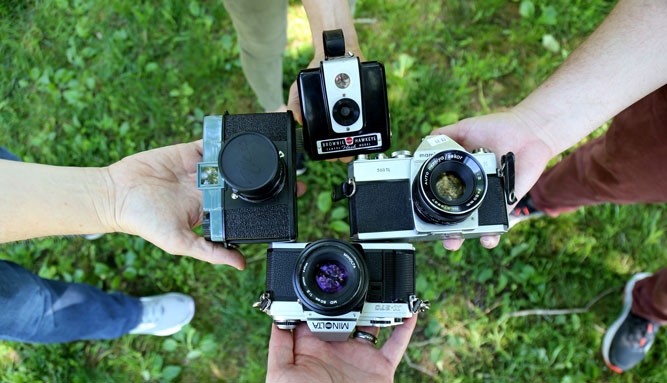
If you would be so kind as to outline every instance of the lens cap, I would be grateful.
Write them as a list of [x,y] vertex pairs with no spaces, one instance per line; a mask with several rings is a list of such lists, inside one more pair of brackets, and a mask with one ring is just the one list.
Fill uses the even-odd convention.
[[271,140],[261,134],[253,132],[237,134],[225,142],[220,152],[218,162],[220,173],[225,181],[239,197],[250,202],[261,202],[273,197],[283,189],[285,175],[285,166],[276,147]]

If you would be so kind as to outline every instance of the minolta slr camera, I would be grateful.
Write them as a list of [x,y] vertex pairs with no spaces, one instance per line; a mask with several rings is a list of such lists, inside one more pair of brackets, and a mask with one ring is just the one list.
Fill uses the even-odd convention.
[[456,237],[465,238],[504,233],[509,229],[508,206],[516,201],[514,194],[514,157],[512,153],[503,156],[501,169],[497,167],[496,155],[482,149],[468,152],[446,135],[432,135],[424,138],[413,156],[407,151],[394,152],[391,157],[381,156],[377,159],[359,158],[348,165],[348,179],[335,194],[349,199],[351,237],[355,241],[395,240],[422,241]]
[[272,317],[275,324],[282,329],[292,329],[304,321],[318,338],[325,341],[345,341],[356,326],[374,326],[381,327],[398,325],[414,314],[428,309],[429,303],[415,297],[414,246],[402,243],[362,243],[352,244],[334,239],[324,239],[309,243],[272,243],[267,253],[266,291],[255,305]]
[[294,121],[291,112],[272,113],[208,116],[204,118],[203,135],[203,157],[197,168],[198,187],[203,193],[203,206],[204,214],[202,228],[204,238],[229,245],[241,243],[284,241],[294,241],[297,235],[297,224]]
[[346,52],[344,38],[342,30],[323,31],[324,50],[326,58],[318,68],[304,70],[299,73],[297,82],[303,119],[303,131],[304,147],[311,158],[317,160],[350,156],[366,153],[377,153],[387,150],[390,145],[390,127],[384,66],[378,62],[360,62],[359,58]]

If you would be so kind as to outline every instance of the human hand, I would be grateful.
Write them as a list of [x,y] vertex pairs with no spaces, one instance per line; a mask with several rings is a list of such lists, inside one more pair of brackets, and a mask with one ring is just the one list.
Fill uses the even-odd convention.
[[[393,329],[392,335],[381,348],[377,349],[369,341],[357,338],[353,338],[340,342],[327,342],[319,340],[309,329],[304,322],[292,331],[282,330],[273,325],[269,345],[268,365],[266,382],[280,382],[293,383],[310,382],[331,383],[350,382],[393,382],[394,374],[408,345],[416,324],[417,316],[415,315]],[[378,335],[379,327],[365,327],[360,330]]]
[[[468,150],[485,148],[500,156],[512,151],[515,156],[515,193],[519,199],[527,193],[540,176],[549,161],[555,154],[549,146],[539,134],[539,130],[518,112],[514,110],[465,119],[455,124],[436,129],[431,134],[445,134]],[[463,244],[463,239],[452,238],[443,240],[443,246],[449,250],[457,250]],[[499,241],[499,235],[481,237],[480,241],[484,247],[491,248],[496,247]]]
[[115,222],[115,230],[140,236],[169,253],[179,255],[185,255],[216,264],[227,264],[239,269],[245,268],[245,260],[239,252],[208,241],[194,233],[192,229],[202,223],[202,194],[197,188],[197,164],[202,159],[202,140],[195,142],[165,147],[132,155],[106,168],[109,176],[110,212],[109,222]]

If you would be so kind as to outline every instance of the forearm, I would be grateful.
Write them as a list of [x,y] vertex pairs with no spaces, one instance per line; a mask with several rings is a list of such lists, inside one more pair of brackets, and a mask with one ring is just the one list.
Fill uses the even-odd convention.
[[624,109],[654,90],[667,83],[667,13],[667,0],[620,0],[613,11],[599,27],[566,61],[554,74],[515,108],[516,112],[531,125],[552,149],[552,154],[556,155],[576,143]]
[[345,38],[346,48],[356,54],[360,53],[357,36],[349,4],[347,0],[302,0],[310,25],[315,55],[317,57],[324,57],[324,51],[322,37],[322,32],[326,30],[342,29]]
[[104,233],[115,230],[109,219],[111,193],[105,168],[77,168],[42,165],[0,160],[0,189],[2,193],[0,200],[0,243],[52,235]]

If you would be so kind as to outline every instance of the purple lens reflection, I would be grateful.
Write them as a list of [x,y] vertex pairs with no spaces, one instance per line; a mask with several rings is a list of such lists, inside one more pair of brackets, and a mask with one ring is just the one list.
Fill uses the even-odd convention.
[[320,289],[326,293],[335,293],[344,288],[347,278],[347,273],[344,267],[336,261],[328,261],[316,265],[316,270],[315,279]]

